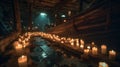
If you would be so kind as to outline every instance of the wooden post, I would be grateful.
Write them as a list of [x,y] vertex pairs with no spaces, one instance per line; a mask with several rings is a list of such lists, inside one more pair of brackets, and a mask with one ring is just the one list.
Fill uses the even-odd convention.
[[32,3],[28,3],[29,12],[28,21],[29,29],[30,27],[29,31],[32,30]]
[[17,32],[21,33],[21,27],[20,14],[19,4],[18,0],[14,0],[14,8],[15,16],[16,26]]

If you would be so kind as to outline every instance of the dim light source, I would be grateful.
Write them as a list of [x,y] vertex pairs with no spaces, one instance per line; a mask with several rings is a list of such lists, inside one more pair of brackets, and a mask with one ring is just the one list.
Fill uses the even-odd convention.
[[47,14],[45,13],[40,13],[41,16],[47,16]]
[[61,17],[67,17],[65,15],[61,15]]

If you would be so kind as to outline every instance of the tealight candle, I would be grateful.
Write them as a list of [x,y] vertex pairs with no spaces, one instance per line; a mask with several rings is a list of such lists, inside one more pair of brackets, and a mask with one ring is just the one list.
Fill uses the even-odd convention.
[[92,47],[92,53],[93,55],[97,55],[98,53],[98,48],[96,47]]
[[103,62],[99,62],[99,67],[109,67],[107,63]]
[[109,59],[115,59],[116,55],[116,52],[114,50],[110,50],[109,53]]
[[27,56],[23,55],[22,56],[18,58],[18,63],[19,67],[27,67]]
[[104,54],[107,52],[107,46],[105,45],[101,45],[101,53]]

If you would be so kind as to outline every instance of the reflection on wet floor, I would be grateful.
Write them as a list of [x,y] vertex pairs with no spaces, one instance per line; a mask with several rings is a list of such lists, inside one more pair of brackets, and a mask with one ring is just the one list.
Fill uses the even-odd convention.
[[[46,45],[47,43],[50,44],[50,42],[44,41],[44,40],[37,37],[36,37],[32,40],[34,40],[33,44],[38,46],[36,47],[35,47],[31,53],[31,57],[34,62],[39,66],[37,67],[87,67],[87,65],[83,63],[80,63],[80,60],[76,57],[73,56],[69,54],[63,50],[54,46],[54,45],[49,47]],[[37,60],[40,60],[38,61],[34,60],[37,58]]]

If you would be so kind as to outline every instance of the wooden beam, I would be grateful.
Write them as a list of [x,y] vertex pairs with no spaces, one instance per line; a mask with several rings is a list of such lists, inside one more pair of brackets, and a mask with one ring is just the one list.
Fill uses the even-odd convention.
[[15,17],[16,25],[17,31],[21,33],[21,25],[20,18],[21,20],[20,15],[20,11],[19,4],[18,0],[14,0],[14,5]]
[[33,29],[32,28],[32,3],[28,3],[29,13],[28,19],[29,17],[28,22],[28,24],[30,29],[29,30]]

